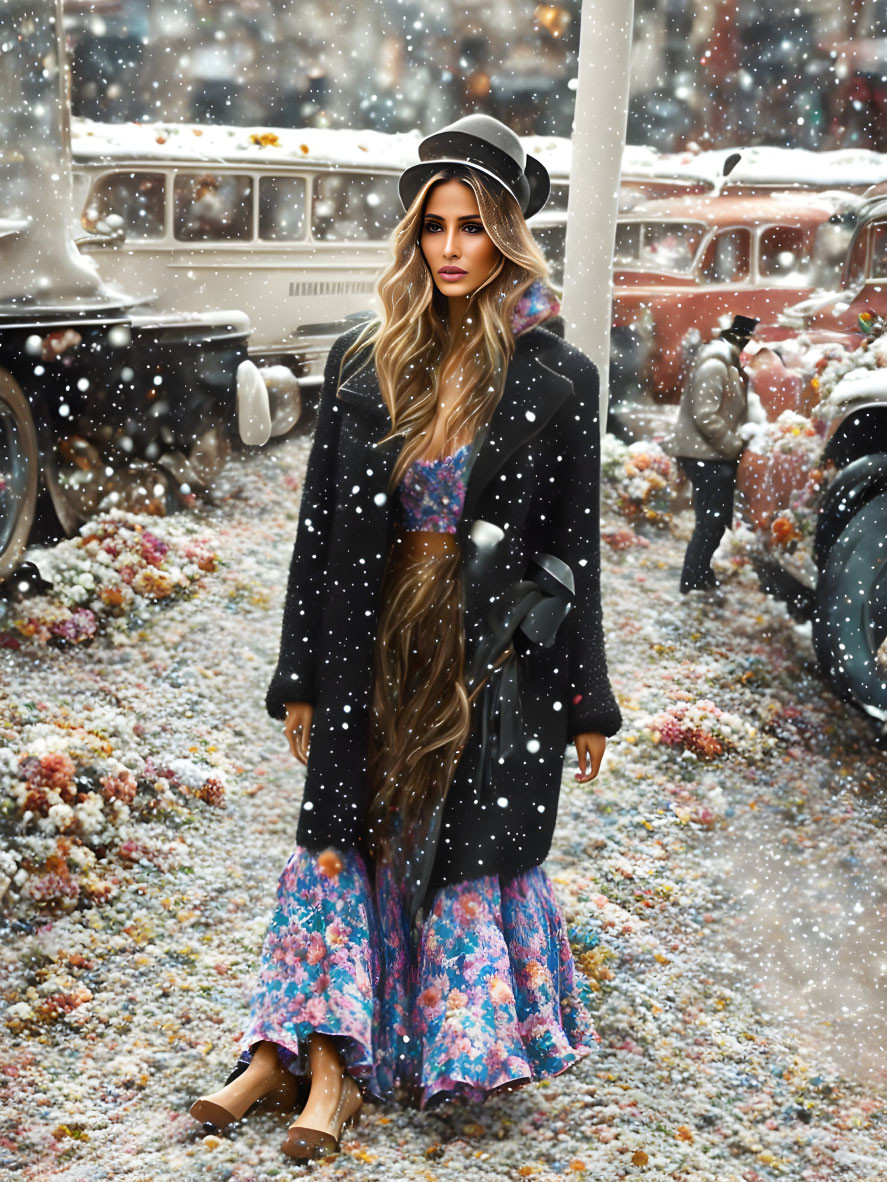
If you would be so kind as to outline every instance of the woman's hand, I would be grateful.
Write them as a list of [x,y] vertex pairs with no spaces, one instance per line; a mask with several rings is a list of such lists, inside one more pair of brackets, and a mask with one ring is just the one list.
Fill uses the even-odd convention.
[[284,732],[293,754],[297,760],[307,766],[309,742],[314,709],[312,704],[303,702],[285,703],[287,715],[284,727]]
[[574,737],[580,771],[576,775],[576,780],[580,782],[586,782],[594,779],[598,774],[607,743],[606,737],[602,734],[593,732],[578,735]]

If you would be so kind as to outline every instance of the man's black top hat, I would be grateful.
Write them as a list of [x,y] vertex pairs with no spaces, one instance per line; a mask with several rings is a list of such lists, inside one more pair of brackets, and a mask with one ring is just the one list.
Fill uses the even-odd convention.
[[449,164],[468,166],[498,181],[515,197],[525,218],[529,218],[543,207],[550,193],[550,180],[548,172],[540,161],[526,153],[517,134],[497,119],[483,113],[464,117],[425,138],[419,145],[420,163],[406,169],[399,179],[399,193],[404,209],[408,209],[423,185],[442,165]]
[[721,336],[729,335],[737,337],[749,338],[752,337],[757,326],[760,322],[759,319],[747,317],[742,315],[735,315],[732,324],[726,329],[722,331]]

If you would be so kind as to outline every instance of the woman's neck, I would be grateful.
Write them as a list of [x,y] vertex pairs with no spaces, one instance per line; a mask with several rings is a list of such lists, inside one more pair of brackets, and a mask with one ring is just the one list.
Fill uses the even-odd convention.
[[470,296],[454,296],[448,298],[448,317],[451,340],[454,340],[456,336],[461,330],[468,308],[470,301]]

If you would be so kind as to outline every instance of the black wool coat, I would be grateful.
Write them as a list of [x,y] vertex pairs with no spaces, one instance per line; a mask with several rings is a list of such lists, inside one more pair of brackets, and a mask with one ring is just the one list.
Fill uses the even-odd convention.
[[[550,848],[567,743],[580,732],[616,733],[622,720],[608,680],[603,643],[599,575],[599,385],[596,367],[584,354],[540,326],[518,335],[500,400],[471,466],[457,538],[463,558],[463,595],[467,666],[482,633],[490,605],[514,582],[524,577],[534,552],[555,554],[572,568],[577,590],[573,604],[551,648],[532,647],[520,657],[522,740],[506,759],[493,765],[493,789],[482,796],[476,789],[480,744],[477,734],[469,736],[447,798],[431,887],[495,873],[508,878],[543,862]],[[390,422],[372,362],[361,369],[366,353],[350,358],[339,375],[343,354],[360,330],[354,328],[335,341],[327,362],[288,581],[279,660],[265,700],[271,717],[285,718],[285,702],[314,704],[306,782],[297,833],[297,843],[317,853],[328,846],[363,849],[363,823],[367,804],[366,765],[373,654],[383,570],[398,507],[387,486],[402,443],[399,438],[378,446]]]

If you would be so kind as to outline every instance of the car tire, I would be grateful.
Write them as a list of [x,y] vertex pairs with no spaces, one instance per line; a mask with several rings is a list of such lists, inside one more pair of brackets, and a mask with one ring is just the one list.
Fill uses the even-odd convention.
[[854,703],[882,724],[887,723],[887,666],[878,662],[877,655],[887,636],[887,492],[882,492],[862,507],[836,540],[828,554],[817,587],[817,604],[813,619],[813,639],[820,664],[841,698]]
[[29,403],[20,386],[8,371],[0,369],[0,579],[5,579],[18,567],[25,552],[33,524],[37,501],[39,470],[39,452],[37,435]]
[[818,566],[822,567],[834,543],[864,504],[887,488],[887,453],[877,453],[857,459],[842,469],[828,488],[819,513],[815,539],[814,556]]

